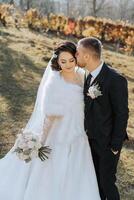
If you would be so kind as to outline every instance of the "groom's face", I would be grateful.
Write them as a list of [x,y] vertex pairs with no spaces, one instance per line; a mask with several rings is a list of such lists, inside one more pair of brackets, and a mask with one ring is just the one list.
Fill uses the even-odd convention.
[[76,55],[77,63],[79,67],[84,68],[86,65],[86,61],[85,52],[85,48],[81,45],[78,43]]

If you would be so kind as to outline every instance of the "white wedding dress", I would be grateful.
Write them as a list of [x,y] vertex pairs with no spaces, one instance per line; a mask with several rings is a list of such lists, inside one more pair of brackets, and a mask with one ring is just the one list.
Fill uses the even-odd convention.
[[83,89],[84,88],[76,84],[66,82],[61,76],[59,72],[55,72],[51,83],[48,81],[46,100],[46,111],[47,115],[59,115],[63,116],[54,120],[45,144],[50,146],[52,150],[48,160],[43,162],[38,158],[35,159],[28,163],[18,159],[16,155],[12,152],[13,148],[7,153],[5,157],[0,160],[0,200],[100,200],[97,182],[88,139],[84,129],[84,110]]

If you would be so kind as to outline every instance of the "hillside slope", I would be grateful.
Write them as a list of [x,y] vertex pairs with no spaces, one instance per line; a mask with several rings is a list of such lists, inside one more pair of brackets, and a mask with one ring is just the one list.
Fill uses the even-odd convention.
[[[34,104],[37,89],[43,73],[49,59],[50,59],[53,47],[57,42],[62,40],[52,35],[42,35],[37,33],[31,32],[27,29],[23,29],[19,30],[13,28],[5,29],[0,27],[0,95],[0,148],[0,153],[5,154],[10,148],[14,142],[16,134],[20,128],[24,127],[32,111]],[[130,115],[128,128],[128,132],[130,136],[131,140],[125,144],[123,149],[119,166],[118,175],[118,182],[119,186],[122,196],[122,200],[133,200],[134,198],[134,154],[134,132],[134,87],[134,57],[130,57],[105,50],[104,51],[104,56],[105,60],[118,70],[125,75],[128,80],[129,86],[129,103]]]

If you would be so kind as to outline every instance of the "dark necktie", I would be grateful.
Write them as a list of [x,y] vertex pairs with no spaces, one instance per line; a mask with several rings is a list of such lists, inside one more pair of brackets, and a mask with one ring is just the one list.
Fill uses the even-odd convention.
[[88,74],[87,79],[86,78],[85,76],[85,80],[86,79],[84,84],[84,95],[86,95],[88,91],[90,84],[92,76],[91,74]]
[[92,76],[89,72],[89,76],[88,74],[86,81],[86,83],[89,87],[91,80]]
[[88,74],[86,81],[85,79],[84,88],[84,94],[86,94],[89,88],[92,76],[89,72],[89,76]]
[[[89,101],[89,97],[87,96],[88,90],[89,89],[92,76],[90,73],[89,73],[86,79],[86,75],[85,77],[84,90],[84,99],[85,103],[86,103],[87,98]],[[86,105],[86,104],[85,104],[85,105]]]

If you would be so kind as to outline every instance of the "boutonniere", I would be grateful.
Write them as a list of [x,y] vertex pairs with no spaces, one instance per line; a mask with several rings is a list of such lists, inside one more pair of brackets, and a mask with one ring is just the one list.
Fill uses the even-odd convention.
[[93,99],[97,98],[98,96],[102,96],[102,92],[101,92],[99,84],[96,83],[94,84],[93,85],[89,87],[88,91],[87,96],[89,96]]

